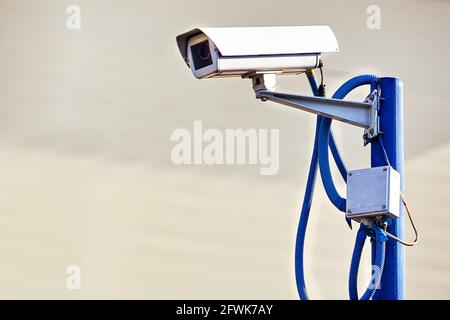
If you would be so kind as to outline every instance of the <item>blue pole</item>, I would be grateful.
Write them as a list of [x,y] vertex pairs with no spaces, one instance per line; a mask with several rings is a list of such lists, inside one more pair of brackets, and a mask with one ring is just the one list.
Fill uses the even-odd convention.
[[[402,193],[404,186],[404,149],[403,126],[403,84],[400,79],[387,77],[378,79],[382,97],[379,111],[380,121],[380,129],[382,133],[382,138],[391,166],[400,173],[401,179],[401,187]],[[405,298],[404,261],[404,247],[396,241],[389,239],[386,244],[386,249],[385,264],[381,282],[381,287],[374,296],[374,299],[383,300],[397,300]],[[386,164],[380,142],[372,143],[371,150],[371,163],[372,167],[382,166]],[[389,232],[401,238],[404,238],[404,212],[402,207],[399,219],[393,219],[388,229]]]

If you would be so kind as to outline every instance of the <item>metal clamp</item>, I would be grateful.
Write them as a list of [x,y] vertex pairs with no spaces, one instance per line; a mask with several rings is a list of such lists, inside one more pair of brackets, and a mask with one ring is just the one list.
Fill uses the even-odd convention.
[[379,126],[379,118],[378,114],[380,103],[381,89],[376,89],[363,101],[371,104],[370,111],[370,125],[366,130],[365,128],[363,136],[364,142],[364,146],[365,146],[380,133]]

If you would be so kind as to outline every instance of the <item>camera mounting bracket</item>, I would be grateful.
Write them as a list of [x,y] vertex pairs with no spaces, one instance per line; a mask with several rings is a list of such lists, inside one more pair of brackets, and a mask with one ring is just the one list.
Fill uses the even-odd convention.
[[362,102],[311,96],[307,96],[278,92],[275,91],[276,83],[276,72],[272,73],[251,73],[245,77],[252,79],[253,87],[257,99],[264,101],[270,101],[298,109],[351,124],[365,129],[363,136],[365,146],[379,134],[379,118],[378,113],[379,109],[381,92],[380,89],[376,89]]

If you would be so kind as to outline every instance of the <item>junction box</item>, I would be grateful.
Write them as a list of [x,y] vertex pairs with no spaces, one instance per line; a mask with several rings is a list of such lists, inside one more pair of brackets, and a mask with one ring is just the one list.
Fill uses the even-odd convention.
[[386,216],[398,218],[400,211],[400,174],[390,166],[384,166],[371,168],[349,171],[347,175],[347,190],[346,217],[358,220],[365,217]]

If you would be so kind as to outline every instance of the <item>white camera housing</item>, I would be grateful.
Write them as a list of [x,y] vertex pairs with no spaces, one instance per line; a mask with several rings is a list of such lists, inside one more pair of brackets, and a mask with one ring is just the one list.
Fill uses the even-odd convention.
[[330,26],[284,26],[282,27],[241,27],[219,28],[197,28],[177,36],[178,47],[183,58],[197,79],[216,77],[244,77],[250,74],[259,73],[298,74],[317,67],[322,53],[327,52],[339,52],[337,40]]

